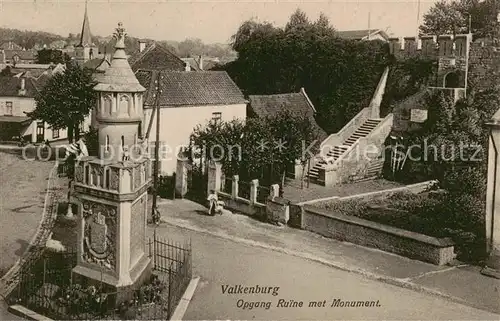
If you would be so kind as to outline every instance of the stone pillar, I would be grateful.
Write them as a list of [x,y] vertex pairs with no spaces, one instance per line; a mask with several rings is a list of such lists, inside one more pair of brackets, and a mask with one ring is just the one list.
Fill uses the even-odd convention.
[[303,172],[308,170],[302,165],[300,158],[294,162],[294,175],[295,179],[302,179],[304,173]]
[[258,179],[255,179],[251,181],[250,188],[250,200],[251,204],[253,204],[257,202],[257,195],[258,191],[259,181]]
[[187,191],[187,187],[188,167],[188,160],[179,158],[177,160],[176,176],[175,187],[175,193],[182,198],[186,195]]
[[277,197],[279,197],[279,184],[275,184],[271,185],[270,191],[270,195],[273,199]]
[[500,279],[500,170],[499,166],[500,160],[499,154],[500,142],[500,122],[496,118],[499,111],[496,112],[493,122],[488,124],[490,128],[488,160],[488,168],[486,206],[485,222],[486,232],[486,248],[489,258],[486,263],[485,268],[480,272],[486,275],[498,278]]
[[238,175],[234,175],[233,177],[232,184],[232,199],[236,199],[238,196],[238,187],[239,177]]
[[210,192],[210,190],[219,191],[220,191],[222,174],[222,165],[219,163],[211,161],[209,161],[208,166],[208,171],[207,196]]

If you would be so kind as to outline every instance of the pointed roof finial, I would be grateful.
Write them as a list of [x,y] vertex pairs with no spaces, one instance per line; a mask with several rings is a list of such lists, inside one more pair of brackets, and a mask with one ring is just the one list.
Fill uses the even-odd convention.
[[124,41],[126,34],[125,30],[123,27],[123,23],[119,21],[118,26],[115,30],[117,31],[114,33],[114,37],[115,37],[117,41],[116,42],[115,49],[124,49],[125,47],[125,41]]

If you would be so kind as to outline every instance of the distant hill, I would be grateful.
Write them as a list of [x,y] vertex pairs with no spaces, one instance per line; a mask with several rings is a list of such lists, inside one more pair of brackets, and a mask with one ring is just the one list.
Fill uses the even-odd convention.
[[[33,49],[40,50],[45,46],[55,49],[61,49],[67,46],[78,44],[80,35],[71,33],[66,37],[48,32],[23,30],[4,28],[0,28],[0,45],[6,42],[11,41],[26,49]],[[164,40],[158,42],[181,57],[196,57],[201,55],[220,58],[222,60],[232,60],[237,55],[228,44],[205,44],[199,39],[187,39],[181,42]],[[94,36],[93,39],[100,49],[107,48],[106,51],[110,52],[114,46],[115,40],[110,36],[105,37],[99,36]],[[129,54],[133,54],[139,51],[139,40],[154,41],[151,39],[137,38],[129,35],[126,39],[127,50]]]

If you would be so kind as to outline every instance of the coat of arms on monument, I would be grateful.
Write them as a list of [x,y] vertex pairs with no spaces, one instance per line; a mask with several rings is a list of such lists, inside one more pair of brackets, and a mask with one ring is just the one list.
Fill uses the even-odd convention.
[[114,257],[115,219],[115,209],[108,205],[92,203],[94,204],[85,203],[83,207],[84,213],[84,250],[83,257],[85,261],[102,265],[110,269],[114,268],[115,261]]

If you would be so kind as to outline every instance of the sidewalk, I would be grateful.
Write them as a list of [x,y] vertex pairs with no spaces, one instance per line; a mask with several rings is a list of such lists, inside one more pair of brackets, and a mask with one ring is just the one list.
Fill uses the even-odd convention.
[[226,214],[213,217],[205,215],[206,209],[199,204],[186,200],[180,200],[170,201],[166,200],[159,202],[159,208],[162,215],[162,221],[172,225],[196,231],[210,234],[233,241],[276,250],[281,252],[315,261],[344,270],[361,274],[369,278],[444,297],[459,303],[496,313],[500,313],[500,280],[495,279],[484,276],[479,273],[479,267],[465,265],[449,266],[440,267],[388,253],[326,238],[316,234],[301,230],[267,224],[246,216],[237,214]]

